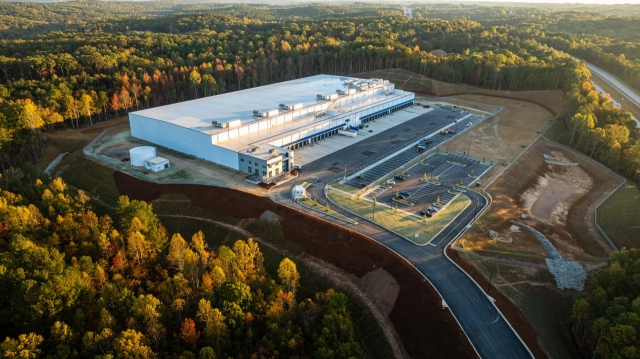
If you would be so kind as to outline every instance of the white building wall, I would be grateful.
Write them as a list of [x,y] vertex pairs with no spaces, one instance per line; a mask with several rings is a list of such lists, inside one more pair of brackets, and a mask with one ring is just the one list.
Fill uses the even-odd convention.
[[236,152],[213,145],[211,136],[201,132],[174,125],[167,122],[156,120],[130,113],[129,115],[131,131],[132,136],[147,141],[184,153],[188,154],[235,169],[239,169],[238,160],[238,156]]

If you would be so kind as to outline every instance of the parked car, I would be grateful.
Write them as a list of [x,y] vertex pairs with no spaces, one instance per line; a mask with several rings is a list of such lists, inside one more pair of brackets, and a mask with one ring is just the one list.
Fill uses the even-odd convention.
[[418,213],[420,213],[420,215],[426,215],[427,217],[431,217],[435,214],[434,213],[427,210],[422,210]]
[[300,165],[296,165],[292,168],[297,171],[301,170],[301,166]]
[[401,195],[405,197],[410,197],[410,194],[406,191],[403,191],[399,192],[399,195]]
[[395,178],[393,179],[403,181],[404,179],[405,178],[399,175],[397,175],[393,177]]
[[405,178],[410,177],[410,174],[406,172],[403,173],[399,175],[403,177]]
[[367,186],[367,183],[361,183],[360,186],[364,188],[365,187]]
[[430,207],[426,210],[432,212],[432,213],[436,213],[440,210],[436,207],[432,207],[434,206]]
[[387,183],[389,185],[395,185],[396,183],[396,182],[392,180],[388,180]]
[[398,195],[398,197],[396,198],[403,200],[407,200],[405,199],[409,198],[402,195]]
[[430,108],[430,106],[429,105],[425,105],[422,107],[426,108]]

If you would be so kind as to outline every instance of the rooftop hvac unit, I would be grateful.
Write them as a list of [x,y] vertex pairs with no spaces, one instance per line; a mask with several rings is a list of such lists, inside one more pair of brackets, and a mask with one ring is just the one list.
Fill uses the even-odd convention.
[[212,121],[212,125],[216,128],[230,128],[237,127],[241,125],[241,120],[234,120],[230,121],[223,122],[219,121]]
[[320,111],[316,112],[316,117],[320,117],[326,115],[326,111]]
[[251,149],[252,154],[253,153],[256,153],[259,149],[259,147],[255,147]]
[[282,109],[288,110],[290,111],[299,109],[303,107],[303,104],[301,103],[297,103],[299,104],[281,104],[278,106]]
[[270,117],[274,116],[278,114],[278,110],[265,110],[267,111],[254,110],[253,113],[253,115],[260,117]]
[[338,98],[338,94],[332,94],[326,95],[318,94],[317,97],[317,99],[322,100],[333,100]]
[[269,152],[271,155],[275,155],[280,154],[278,153],[280,152],[275,149],[270,149]]

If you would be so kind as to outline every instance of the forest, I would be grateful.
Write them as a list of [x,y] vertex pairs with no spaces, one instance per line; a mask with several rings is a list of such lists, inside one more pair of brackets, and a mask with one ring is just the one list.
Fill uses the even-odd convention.
[[[54,26],[66,26],[64,30],[36,31],[15,39],[10,36],[0,42],[0,167],[7,178],[20,180],[24,174],[15,170],[40,160],[43,132],[91,125],[96,121],[126,115],[128,111],[167,104],[322,73],[345,75],[388,68],[404,68],[441,81],[466,84],[489,89],[515,91],[569,89],[588,80],[588,73],[580,63],[531,36],[529,29],[509,25],[487,26],[469,19],[437,20],[426,18],[407,19],[402,14],[400,7],[388,5],[302,5],[290,7],[228,6],[207,12],[198,10],[212,5],[201,4],[183,5],[174,13],[160,17],[157,12],[170,11],[175,4],[160,2],[157,8],[141,3],[70,2],[51,4],[1,3],[0,7],[26,7],[15,13]],[[80,20],[95,17],[95,21],[78,21],[68,25],[61,23],[62,16],[75,12]],[[624,125],[625,113],[610,113],[614,116],[603,121]],[[613,161],[625,170],[633,166],[633,161],[617,157]],[[429,52],[435,49],[447,51],[449,56],[437,56]],[[17,30],[18,24],[5,23],[6,31]],[[130,10],[140,11],[137,15],[125,15]]]
[[[403,16],[401,5],[358,4],[238,5],[168,1],[140,2],[108,2],[91,0],[54,3],[0,3],[0,271],[0,315],[4,318],[0,354],[4,357],[194,358],[255,357],[343,358],[362,357],[362,349],[356,341],[344,294],[329,289],[310,298],[296,298],[300,279],[294,262],[285,258],[275,273],[267,273],[258,244],[251,239],[239,240],[231,247],[209,248],[201,231],[188,238],[165,230],[149,204],[121,197],[114,216],[99,216],[90,209],[88,196],[57,179],[42,178],[33,169],[33,164],[41,161],[47,133],[63,130],[74,131],[142,109],[323,73],[345,75],[399,67],[441,81],[501,91],[561,90],[566,94],[567,110],[558,116],[569,136],[568,144],[632,180],[640,181],[640,136],[629,111],[616,107],[593,87],[586,65],[572,55],[606,69],[640,91],[639,6],[626,5],[615,8],[559,5],[539,6],[488,6],[440,4],[415,6],[412,19]],[[604,357],[635,357],[640,327],[635,250],[616,253],[605,270],[598,272],[594,289],[574,304],[574,333],[592,353]],[[431,50],[444,50],[447,55],[434,55]]]
[[206,358],[248,358],[271,357],[312,358],[362,358],[362,351],[355,337],[350,315],[346,309],[347,295],[330,289],[311,298],[296,298],[300,277],[295,263],[286,257],[281,261],[276,273],[267,273],[259,246],[253,239],[237,240],[232,247],[209,248],[201,231],[186,239],[177,233],[167,233],[149,204],[122,196],[118,202],[115,219],[106,215],[98,217],[88,205],[89,197],[81,190],[72,190],[58,177],[48,183],[38,180],[31,186],[23,186],[21,193],[15,193],[0,187],[0,312],[2,319],[0,356],[4,358]]
[[572,328],[581,345],[588,347],[595,357],[610,358],[637,358],[640,345],[640,339],[638,335],[640,331],[640,258],[636,250],[632,249],[614,253],[608,261],[608,267],[595,273],[595,282],[592,290],[576,301],[573,307],[572,318]]

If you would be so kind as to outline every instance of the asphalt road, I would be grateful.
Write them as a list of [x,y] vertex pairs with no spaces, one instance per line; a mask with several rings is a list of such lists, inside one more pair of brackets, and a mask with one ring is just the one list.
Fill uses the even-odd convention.
[[[611,94],[611,101],[617,106],[622,106],[624,101],[630,102],[640,108],[640,96],[626,85],[620,81],[614,76],[594,65],[587,63],[586,64],[589,70],[609,85],[616,89],[623,97],[615,99],[613,96],[617,94]],[[597,91],[602,92],[603,91],[594,80],[592,77],[592,81],[596,87]],[[636,117],[632,118],[636,121],[636,127],[640,129],[640,122]]]
[[620,81],[612,75],[596,66],[587,62],[586,64],[588,69],[596,74],[602,78],[619,91],[626,96],[624,100],[633,101],[636,105],[640,107],[640,96],[633,91],[630,87]]
[[[386,230],[371,222],[358,218],[358,224],[354,225],[292,203],[291,192],[292,183],[272,188],[270,196],[273,200],[361,233],[381,243],[408,261],[430,281],[441,295],[482,358],[530,358],[531,354],[481,288],[467,275],[444,255],[444,250],[449,243],[456,238],[488,203],[486,197],[470,189],[465,193],[471,200],[471,204],[428,245],[418,246],[395,234]],[[315,183],[306,190],[323,205],[327,202],[323,190],[326,183],[337,179],[343,174],[331,169],[345,164],[349,167],[363,167],[362,161],[372,155],[362,154],[364,151],[386,153],[389,147],[400,149],[412,141],[416,141],[431,131],[455,120],[451,118],[451,110],[438,109],[421,116],[306,165],[299,177]],[[354,216],[333,205],[333,209],[350,217]],[[393,144],[397,139],[402,142]],[[427,344],[429,339],[425,338]]]

